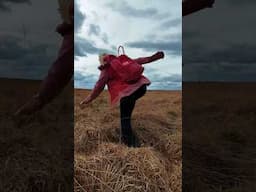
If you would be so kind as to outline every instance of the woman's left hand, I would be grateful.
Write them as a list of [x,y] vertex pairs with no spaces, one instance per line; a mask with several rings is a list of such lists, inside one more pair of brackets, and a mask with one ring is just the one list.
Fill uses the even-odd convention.
[[81,109],[84,109],[89,103],[87,99],[83,100],[82,103],[81,101],[79,105]]

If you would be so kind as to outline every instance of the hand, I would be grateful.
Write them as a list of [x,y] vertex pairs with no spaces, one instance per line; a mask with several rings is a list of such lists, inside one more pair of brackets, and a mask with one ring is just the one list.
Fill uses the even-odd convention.
[[84,109],[87,105],[88,106],[89,103],[88,100],[84,99],[86,100],[83,100],[82,103],[81,101],[79,105],[80,109]]
[[34,97],[17,110],[14,114],[14,116],[26,115],[30,115],[33,114],[38,111],[43,107],[43,105],[39,98],[38,97]]
[[163,51],[159,51],[156,53],[157,57],[162,58],[164,58],[164,52]]
[[211,8],[212,8],[214,3],[215,3],[215,0],[208,0],[208,7]]

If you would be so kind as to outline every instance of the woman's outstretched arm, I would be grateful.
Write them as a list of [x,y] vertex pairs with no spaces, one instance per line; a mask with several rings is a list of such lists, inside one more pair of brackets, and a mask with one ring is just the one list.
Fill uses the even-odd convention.
[[182,16],[185,16],[193,13],[205,8],[208,8],[212,7],[215,1],[216,0],[184,0],[182,3]]
[[164,58],[164,53],[161,51],[158,52],[153,55],[149,57],[143,57],[135,59],[134,60],[138,63],[142,65],[143,64],[149,63],[160,59]]
[[105,86],[108,81],[108,77],[106,69],[103,69],[101,72],[100,76],[93,89],[89,96],[88,96],[80,103],[81,105],[88,104],[98,97],[102,91],[103,91]]

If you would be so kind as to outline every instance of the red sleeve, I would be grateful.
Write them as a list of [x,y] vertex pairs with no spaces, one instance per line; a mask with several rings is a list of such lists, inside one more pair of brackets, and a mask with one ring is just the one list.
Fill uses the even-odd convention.
[[150,63],[151,61],[150,57],[143,57],[135,59],[134,59],[136,62],[142,65],[143,64]]
[[200,10],[205,8],[212,7],[215,1],[216,0],[187,0],[182,2],[182,16],[185,16]]
[[92,101],[97,97],[99,96],[102,91],[103,91],[105,86],[108,81],[108,76],[106,68],[105,70],[104,68],[101,72],[100,76],[93,89],[90,95],[87,97],[87,101],[88,103]]
[[153,55],[149,57],[143,57],[135,59],[134,60],[138,63],[142,65],[143,64],[149,63],[157,60],[163,58],[163,52],[158,52]]
[[[60,50],[64,50],[65,51],[60,51],[61,53],[55,61],[51,66],[46,77],[45,77],[40,86],[40,88],[38,92],[38,96],[43,104],[44,105],[48,103],[53,100],[56,96],[60,94],[64,88],[70,81],[73,75],[74,62],[74,58],[73,56],[74,51],[73,42],[72,44],[71,39],[67,43],[71,42],[69,43],[72,45],[64,47],[63,44]],[[64,38],[63,42],[67,40],[65,39]]]

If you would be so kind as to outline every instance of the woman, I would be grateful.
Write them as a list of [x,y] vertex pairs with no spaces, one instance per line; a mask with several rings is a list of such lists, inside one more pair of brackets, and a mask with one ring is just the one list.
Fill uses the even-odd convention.
[[58,0],[59,6],[59,12],[63,22],[57,26],[56,30],[63,38],[62,44],[59,50],[57,59],[53,63],[49,70],[47,75],[41,84],[37,94],[25,104],[20,108],[16,111],[15,115],[29,115],[43,108],[47,104],[53,100],[64,88],[69,82],[73,75],[74,51],[74,7],[73,0]]
[[[107,84],[110,95],[112,107],[114,105],[120,104],[121,131],[121,141],[125,144],[129,146],[138,147],[139,144],[132,130],[131,123],[131,117],[133,110],[135,106],[136,100],[143,96],[146,92],[146,88],[150,83],[149,79],[142,75],[141,74],[139,78],[136,82],[130,83],[123,81],[119,78],[118,73],[111,65],[111,61],[117,57],[110,55],[104,54],[99,56],[100,66],[98,67],[101,71],[99,79],[96,84],[90,95],[83,100],[80,104],[81,108],[83,108],[91,102],[103,91],[106,84]],[[141,65],[155,61],[164,57],[164,52],[157,52],[157,53],[149,57],[139,58],[133,60]]]

